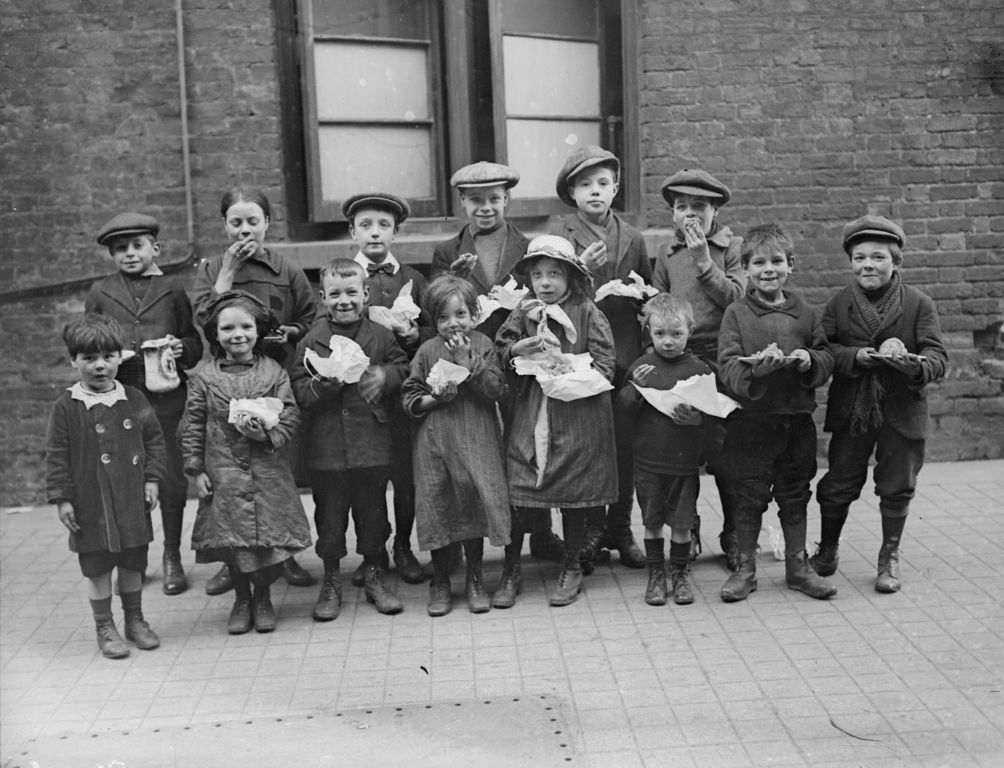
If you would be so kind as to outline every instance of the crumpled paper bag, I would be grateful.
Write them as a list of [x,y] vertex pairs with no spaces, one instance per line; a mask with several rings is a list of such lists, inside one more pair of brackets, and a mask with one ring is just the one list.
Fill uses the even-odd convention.
[[632,270],[628,275],[632,282],[628,283],[621,279],[614,279],[600,286],[596,291],[594,300],[597,302],[609,296],[619,296],[643,301],[659,293],[657,289],[645,283],[642,277]]
[[228,422],[237,425],[244,425],[252,418],[257,418],[266,430],[274,428],[279,422],[279,416],[284,407],[282,400],[274,397],[261,397],[257,398],[231,398]]
[[493,286],[486,295],[478,295],[477,300],[477,324],[483,323],[496,311],[500,309],[511,311],[516,308],[529,291],[529,288],[520,288],[516,280],[510,276],[505,284]]
[[613,385],[598,371],[592,367],[592,357],[588,352],[577,354],[564,354],[555,349],[545,352],[540,352],[513,358],[513,364],[517,375],[533,375],[541,386],[545,396],[566,402],[593,396],[613,389]]
[[706,414],[720,418],[725,418],[735,409],[741,407],[736,401],[717,391],[714,374],[709,373],[696,375],[679,382],[671,390],[662,390],[641,386],[633,381],[631,382],[648,403],[665,415],[671,416],[674,409],[681,404],[689,405]]
[[413,281],[409,280],[404,285],[390,308],[379,306],[370,306],[368,312],[370,320],[379,324],[397,334],[405,334],[410,328],[412,322],[418,320],[421,310],[411,297]]
[[433,395],[440,395],[449,383],[455,383],[460,384],[470,376],[470,371],[466,368],[444,359],[439,359],[433,366],[428,374],[426,382],[430,387]]
[[370,360],[361,347],[353,339],[333,334],[329,342],[330,356],[322,357],[312,349],[306,349],[304,355],[304,366],[313,378],[323,378],[334,379],[347,384],[357,383],[370,364]]

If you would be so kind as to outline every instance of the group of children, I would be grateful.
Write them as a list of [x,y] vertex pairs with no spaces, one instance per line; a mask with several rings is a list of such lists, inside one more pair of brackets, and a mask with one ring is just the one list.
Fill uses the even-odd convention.
[[[899,272],[905,235],[896,223],[871,215],[849,222],[842,236],[854,279],[819,312],[786,286],[794,261],[792,240],[778,224],[757,225],[741,240],[718,222],[717,212],[732,196],[727,187],[703,170],[683,170],[664,181],[661,192],[674,212],[675,236],[650,263],[641,234],[610,209],[620,184],[619,159],[597,146],[572,153],[555,180],[558,197],[576,209],[554,232],[528,241],[504,216],[518,172],[498,163],[476,162],[453,175],[468,221],[457,237],[436,246],[430,281],[392,256],[391,244],[410,211],[407,201],[387,192],[355,195],[342,206],[359,254],[334,261],[321,270],[319,316],[305,302],[302,275],[264,247],[269,204],[257,190],[227,193],[221,211],[233,244],[224,256],[201,268],[195,310],[212,358],[166,393],[150,392],[147,341],[158,338],[180,370],[194,366],[203,352],[186,294],[156,268],[158,223],[137,213],[117,216],[98,234],[120,271],[92,288],[85,316],[68,323],[63,338],[80,379],[54,406],[48,436],[48,488],[88,582],[101,652],[113,659],[129,654],[111,616],[111,570],[118,568],[127,639],[144,649],[160,643],[142,616],[140,594],[152,528],[149,512],[160,502],[164,524],[164,591],[173,595],[186,587],[178,553],[186,475],[200,498],[191,538],[198,562],[219,562],[235,593],[228,632],[271,631],[277,623],[268,588],[312,541],[288,455],[295,445],[313,492],[317,552],[325,568],[313,614],[319,622],[337,618],[342,600],[341,566],[350,516],[362,562],[352,578],[380,613],[397,614],[404,606],[389,584],[387,483],[394,487],[394,563],[402,579],[416,584],[426,578],[409,545],[414,524],[420,550],[432,552],[428,614],[441,617],[452,609],[451,573],[465,560],[465,601],[473,613],[514,606],[522,587],[520,555],[528,531],[558,542],[561,567],[549,604],[571,605],[602,549],[616,550],[625,566],[648,569],[647,604],[692,603],[690,564],[700,551],[699,469],[714,473],[723,508],[722,549],[731,572],[720,593],[724,601],[742,600],[757,588],[756,560],[762,513],[776,500],[784,536],[787,585],[818,599],[833,597],[841,528],[866,479],[872,452],[884,534],[875,588],[887,592],[899,589],[899,544],[924,453],[926,384],[943,376],[947,361],[932,300],[903,282]],[[828,471],[818,486],[823,535],[815,556],[806,552],[807,507],[816,466],[815,391],[832,377],[825,427],[832,432]],[[684,403],[658,408],[650,395],[707,374],[740,406],[725,420]],[[479,299],[512,277],[526,293],[507,308],[479,313]],[[483,576],[484,539],[505,550],[502,576],[490,595]],[[415,311],[386,324],[370,318],[370,306],[394,307],[407,297]],[[587,359],[578,388],[559,396],[549,385]],[[637,492],[645,534],[643,553],[630,532],[630,511]],[[549,533],[552,509],[561,511],[564,542]],[[614,281],[637,289],[607,291],[595,302],[596,289]],[[671,536],[667,581],[664,530]]]

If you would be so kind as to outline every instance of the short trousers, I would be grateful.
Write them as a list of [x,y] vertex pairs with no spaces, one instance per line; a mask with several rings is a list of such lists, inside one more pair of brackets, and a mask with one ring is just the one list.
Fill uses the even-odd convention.
[[636,468],[634,474],[635,486],[642,514],[643,525],[647,528],[657,528],[668,524],[671,528],[690,530],[693,526],[696,516],[696,504],[700,488],[700,483],[698,474],[681,476],[658,474]]
[[97,551],[77,554],[82,574],[87,578],[95,578],[111,572],[115,567],[142,572],[146,571],[148,560],[148,545],[125,549],[119,552]]

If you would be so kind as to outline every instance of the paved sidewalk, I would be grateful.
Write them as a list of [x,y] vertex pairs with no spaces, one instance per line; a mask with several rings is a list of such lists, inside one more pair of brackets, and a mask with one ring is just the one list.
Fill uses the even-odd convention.
[[[194,588],[170,598],[160,592],[159,544],[151,545],[151,580],[144,594],[146,616],[163,641],[160,649],[111,662],[97,653],[84,583],[53,509],[0,510],[0,765],[51,768],[169,765],[342,765],[454,765],[699,766],[810,766],[817,768],[1004,765],[1004,585],[1004,461],[927,465],[905,533],[902,593],[882,596],[872,589],[881,526],[874,497],[856,503],[844,534],[836,599],[821,603],[788,589],[764,531],[759,590],[744,603],[724,604],[717,595],[725,576],[716,535],[721,520],[713,483],[702,477],[705,551],[693,569],[697,600],[692,606],[647,607],[642,598],[647,574],[612,564],[599,567],[575,605],[552,610],[545,601],[559,568],[524,555],[525,589],[515,609],[473,616],[462,601],[462,576],[455,577],[453,614],[433,621],[426,614],[427,585],[398,585],[406,611],[395,617],[379,616],[356,588],[346,585],[342,614],[334,623],[318,624],[310,616],[317,588],[274,587],[280,625],[273,634],[228,636],[224,628],[232,596],[207,597],[202,588],[214,569],[183,555]],[[501,566],[501,550],[488,550],[487,584],[493,588]],[[316,576],[322,569],[313,552],[299,558]],[[810,507],[810,539],[819,530],[816,505]],[[343,564],[349,573],[358,561],[351,556]],[[764,522],[778,527],[772,511]]]

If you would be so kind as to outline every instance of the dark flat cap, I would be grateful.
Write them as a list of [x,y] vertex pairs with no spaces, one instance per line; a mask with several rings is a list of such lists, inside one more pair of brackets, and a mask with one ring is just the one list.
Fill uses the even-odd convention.
[[534,260],[543,257],[548,257],[568,264],[588,278],[590,274],[589,270],[577,255],[571,242],[561,236],[553,235],[540,235],[531,240],[527,248],[527,252],[515,266],[514,271],[518,274],[525,274]]
[[157,220],[151,216],[135,212],[124,212],[114,217],[101,228],[97,235],[97,242],[101,245],[107,245],[109,240],[114,237],[141,234],[150,234],[155,238],[159,235],[160,226]]
[[557,196],[569,206],[576,207],[576,203],[568,192],[568,187],[575,175],[586,169],[599,165],[613,166],[618,180],[620,173],[620,161],[614,154],[598,146],[588,145],[575,150],[568,158],[557,175],[555,188]]
[[905,243],[905,232],[898,224],[881,216],[865,215],[846,224],[843,229],[842,237],[843,247],[846,253],[850,254],[853,241],[862,239],[873,238],[895,241],[901,248]]
[[519,182],[520,174],[513,168],[493,162],[480,161],[465,166],[456,171],[450,179],[451,186],[459,189],[484,187],[500,185],[508,189],[514,186]]
[[728,203],[731,199],[731,193],[728,187],[703,170],[697,169],[683,169],[665,179],[661,186],[661,193],[665,200],[671,204],[674,195],[681,194],[711,198],[719,207]]
[[354,195],[345,200],[342,204],[342,212],[346,219],[351,223],[355,211],[361,207],[371,207],[388,210],[394,213],[398,225],[405,221],[410,214],[410,206],[406,200],[393,194],[382,192],[368,192]]

